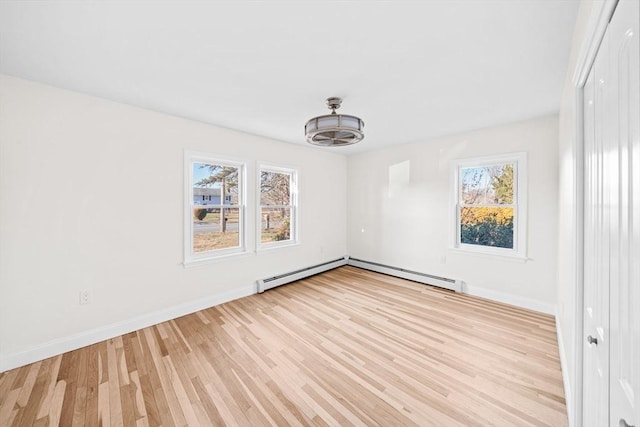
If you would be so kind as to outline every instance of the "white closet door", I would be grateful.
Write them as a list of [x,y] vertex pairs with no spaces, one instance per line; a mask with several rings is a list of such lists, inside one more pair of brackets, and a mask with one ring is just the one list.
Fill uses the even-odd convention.
[[607,73],[608,63],[605,53],[607,45],[605,37],[584,88],[584,142],[585,158],[584,171],[585,175],[584,214],[584,344],[583,351],[584,371],[583,396],[584,400],[583,411],[584,426],[606,427],[609,417],[609,245],[608,211],[604,208],[608,193],[608,184],[605,157],[606,126],[603,119],[606,111],[605,94],[609,85]]
[[610,413],[609,426],[640,426],[640,141],[640,49],[639,38],[640,4],[639,0],[621,0],[609,26],[609,56],[610,72],[612,76],[611,104],[606,121],[611,125],[611,144],[608,148],[610,161],[618,175],[607,177],[617,184],[610,200],[612,219],[611,225],[610,340]]

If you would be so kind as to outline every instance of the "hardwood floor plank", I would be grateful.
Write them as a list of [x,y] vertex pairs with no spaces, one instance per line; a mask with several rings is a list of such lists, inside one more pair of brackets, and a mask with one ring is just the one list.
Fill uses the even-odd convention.
[[105,426],[111,425],[110,416],[111,416],[110,403],[111,399],[109,381],[100,384],[98,388],[98,425]]
[[224,421],[223,417],[218,408],[212,399],[199,377],[192,378],[192,380],[195,390],[199,398],[202,403],[209,422],[213,425],[224,425]]
[[[48,417],[49,421],[49,425],[53,426],[57,426],[61,425],[60,420],[62,412],[65,395],[66,383],[64,380],[59,380],[56,384],[53,396],[49,409]],[[30,425],[28,424],[21,424],[24,425]]]
[[20,387],[21,391],[17,401],[17,404],[23,407],[27,406],[29,402],[29,397],[31,394],[36,383],[36,379],[38,378],[38,374],[43,363],[46,365],[51,361],[47,361],[45,362],[37,362],[32,365],[28,371],[28,373],[24,379],[24,381]]
[[251,426],[351,426],[378,425],[427,426],[567,426],[567,418],[554,319],[547,315],[351,267],[343,267],[259,294],[233,301],[0,374],[0,425],[141,426],[208,425]]
[[199,425],[198,418],[196,415],[192,406],[192,401],[188,396],[174,365],[170,357],[165,357],[163,360],[169,379],[171,387],[175,391],[177,404],[178,404],[187,424],[192,425]]
[[157,406],[156,401],[154,390],[148,375],[140,375],[139,380],[143,401],[144,409],[146,413],[146,417],[143,414],[142,418],[146,418],[148,421],[149,425],[161,425],[161,419],[159,411]]
[[89,351],[78,351],[78,358],[76,362],[76,367],[77,375],[75,379],[75,384],[76,388],[75,395],[75,401],[73,407],[71,426],[85,426],[85,421],[87,400],[88,364],[88,359]]
[[[19,409],[15,421],[23,425],[31,425],[35,422],[39,406],[44,397],[45,383],[42,379],[46,375],[37,375],[43,365],[46,370],[53,360],[49,359],[48,360],[37,362],[30,366],[29,373],[22,386],[20,395],[16,404]],[[34,380],[41,377],[41,381],[37,382]]]
[[23,368],[19,368],[4,372],[5,373],[0,374],[0,409],[1,409],[9,395],[9,392],[16,388],[13,386],[14,382],[20,373],[25,375],[29,371]]
[[98,345],[91,345],[85,349],[87,354],[86,399],[84,425],[89,427],[98,426],[98,404],[99,370],[98,357],[99,359]]
[[7,391],[3,397],[3,401],[0,407],[0,426],[4,426],[13,425],[10,421],[14,413],[15,407],[18,397],[20,393],[20,389],[15,389]]
[[120,392],[121,388],[118,356],[117,345],[120,337],[107,341],[107,365],[109,380],[107,383],[109,391],[109,420],[111,426],[123,426],[123,416],[121,395]]
[[137,331],[137,336],[138,348],[134,347],[137,357],[139,354],[139,359],[137,359],[137,366],[146,373],[140,376],[140,381],[143,392],[143,396],[150,423],[153,419],[159,425],[171,423],[171,419],[168,416],[170,413],[166,399],[162,390],[162,385],[157,373],[145,334],[145,330]]

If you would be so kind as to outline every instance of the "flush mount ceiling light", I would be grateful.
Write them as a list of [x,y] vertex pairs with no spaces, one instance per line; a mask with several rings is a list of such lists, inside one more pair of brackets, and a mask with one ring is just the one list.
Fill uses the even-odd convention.
[[365,123],[359,118],[354,116],[341,114],[336,114],[336,110],[341,106],[342,99],[338,97],[331,97],[327,99],[327,107],[332,110],[331,114],[316,117],[309,120],[305,126],[305,132],[307,141],[313,145],[322,146],[344,146],[353,144],[361,141],[364,137],[363,128]]

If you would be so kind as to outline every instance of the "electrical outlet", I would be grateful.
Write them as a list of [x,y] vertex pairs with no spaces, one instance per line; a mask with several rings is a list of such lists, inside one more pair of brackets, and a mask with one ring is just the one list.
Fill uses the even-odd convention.
[[89,290],[81,290],[79,294],[79,304],[83,305],[85,304],[89,304],[91,301],[91,296]]

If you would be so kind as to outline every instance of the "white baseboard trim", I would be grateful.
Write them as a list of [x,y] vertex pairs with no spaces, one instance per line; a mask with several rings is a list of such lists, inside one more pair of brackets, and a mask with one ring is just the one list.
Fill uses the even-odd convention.
[[495,301],[504,303],[535,311],[541,312],[546,314],[555,315],[555,307],[553,304],[505,293],[476,286],[465,283],[463,287],[463,293],[488,299]]
[[256,294],[256,287],[255,284],[208,297],[160,310],[126,320],[65,337],[53,340],[20,352],[0,356],[0,372],[6,371],[67,352],[135,331],[147,327],[183,316],[201,310],[250,295]]
[[562,375],[565,398],[565,402],[568,418],[568,423],[569,427],[575,427],[574,407],[574,403],[570,380],[568,374],[568,361],[565,347],[564,346],[563,333],[556,313],[555,319],[558,345]]

